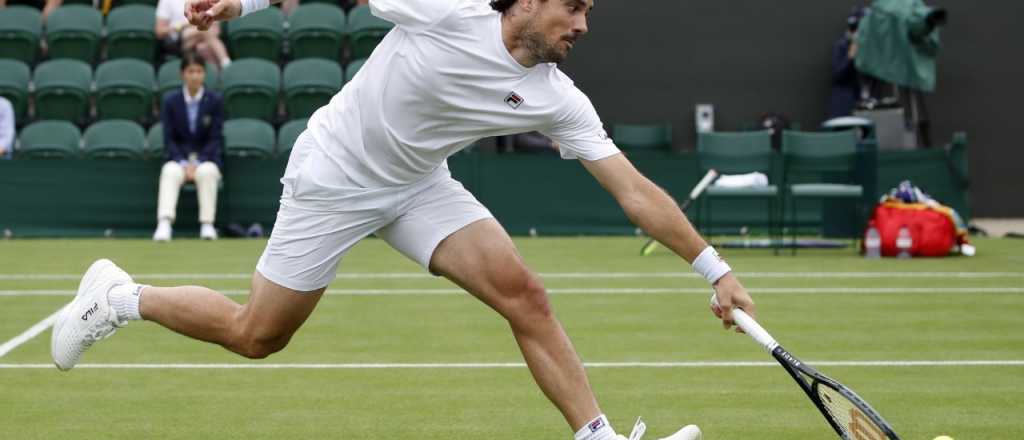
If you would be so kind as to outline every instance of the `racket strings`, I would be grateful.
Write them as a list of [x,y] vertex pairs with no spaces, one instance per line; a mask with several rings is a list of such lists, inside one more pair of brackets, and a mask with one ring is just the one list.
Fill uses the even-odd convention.
[[815,387],[822,405],[836,424],[843,432],[848,440],[889,440],[890,438],[882,428],[869,417],[851,400],[839,392],[818,382]]

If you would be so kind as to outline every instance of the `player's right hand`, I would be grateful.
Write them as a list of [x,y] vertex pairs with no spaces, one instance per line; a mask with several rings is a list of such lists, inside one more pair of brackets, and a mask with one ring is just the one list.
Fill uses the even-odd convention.
[[[730,272],[725,275],[714,285],[715,295],[712,295],[711,310],[717,318],[722,320],[723,327],[727,330],[736,325],[732,317],[732,309],[736,307],[741,308],[752,317],[756,317],[756,309],[753,301],[746,290],[736,277]],[[742,329],[737,326],[736,331],[742,333]]]
[[241,0],[186,0],[185,11],[185,15],[189,22],[200,30],[205,32],[214,22],[221,21],[226,21],[241,16]]

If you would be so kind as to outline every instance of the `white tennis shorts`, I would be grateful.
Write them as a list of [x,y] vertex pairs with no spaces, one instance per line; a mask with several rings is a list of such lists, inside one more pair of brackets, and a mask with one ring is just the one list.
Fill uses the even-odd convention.
[[429,263],[435,249],[446,237],[470,224],[494,216],[443,168],[419,182],[405,186],[382,188],[363,188],[345,184],[344,176],[331,175],[329,185],[316,175],[324,172],[323,164],[327,159],[307,130],[296,140],[284,178],[281,203],[270,239],[257,265],[257,269],[265,278],[287,288],[299,291],[312,291],[327,286],[335,279],[340,262],[346,253],[363,238],[375,234],[404,255],[429,270]]

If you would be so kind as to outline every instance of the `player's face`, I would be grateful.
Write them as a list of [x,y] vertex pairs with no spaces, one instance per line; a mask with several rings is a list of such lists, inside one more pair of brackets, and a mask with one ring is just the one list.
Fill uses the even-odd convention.
[[589,31],[587,22],[590,11],[593,7],[593,0],[549,0],[538,3],[538,8],[535,15],[528,26],[526,38],[535,58],[540,62],[551,62],[558,63],[564,60],[580,38]]

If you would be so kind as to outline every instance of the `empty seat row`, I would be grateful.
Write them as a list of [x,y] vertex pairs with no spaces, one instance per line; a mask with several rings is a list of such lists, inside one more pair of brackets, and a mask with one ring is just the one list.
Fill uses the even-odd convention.
[[[162,159],[164,155],[164,143],[162,126],[158,123],[151,127],[147,135],[142,126],[132,121],[115,119],[93,123],[83,133],[71,122],[55,120],[38,121],[24,128],[20,134],[16,154],[18,159],[67,159],[84,157],[91,158],[136,159]],[[295,120],[284,124],[276,134],[273,127],[264,121],[249,119],[237,119],[224,122],[224,156],[244,158],[267,158],[279,155],[286,156],[297,138],[306,127],[307,119]]]
[[347,17],[341,9],[329,4],[315,3],[300,6],[293,11],[287,22],[289,30],[285,33],[285,18],[279,9],[269,8],[227,23],[227,37],[232,55],[237,58],[255,57],[275,61],[280,59],[283,40],[287,39],[293,58],[297,59],[314,57],[336,59],[341,53],[346,37],[349,41],[352,59],[366,58],[394,25],[372,15],[368,6],[358,6],[352,9]]
[[[74,4],[59,7],[47,17],[45,39],[50,59],[70,58],[92,63],[99,53],[100,43],[104,28],[103,18],[99,10],[90,6]],[[155,24],[155,8],[144,5],[127,5],[111,10],[106,19],[107,59],[130,57],[152,62],[156,53]],[[43,35],[40,12],[30,7],[17,5],[0,9],[0,52],[3,58],[14,58],[30,64],[35,62],[39,54],[40,41]]]
[[[348,18],[340,7],[322,3],[314,3],[297,7],[287,22],[279,9],[269,8],[226,23],[228,45],[234,58],[256,57],[276,62],[280,60],[283,42],[287,40],[293,58],[339,58],[348,37],[352,59],[368,57],[376,45],[392,27],[391,23],[373,16],[367,6],[355,7]],[[99,54],[104,31],[104,19],[98,9],[84,5],[64,5],[52,12],[46,22],[45,39],[50,59],[70,58],[92,63]],[[106,59],[133,58],[154,62],[158,46],[155,34],[155,8],[147,5],[135,4],[114,8],[106,18]],[[33,65],[39,56],[40,41],[44,35],[39,10],[24,6],[0,7],[0,57],[17,59]]]
[[[39,64],[32,75],[27,65],[18,61],[0,59],[0,95],[11,101],[17,121],[26,121],[30,91],[34,87],[36,119],[58,119],[81,123],[88,118],[90,99],[95,81],[96,114],[99,119],[127,119],[145,123],[152,119],[155,89],[160,100],[168,93],[181,88],[180,61],[176,60],[164,64],[156,75],[150,64],[134,59],[111,60],[100,65],[95,72],[84,62],[67,59],[52,60]],[[362,63],[351,63],[346,77],[339,65],[332,61],[314,58],[294,61],[285,67],[283,75],[274,63],[258,59],[238,60],[226,69],[219,85],[216,69],[207,66],[206,88],[223,90],[226,116],[230,118],[250,117],[271,121],[275,120],[279,104],[279,95],[284,92],[285,110],[291,119],[308,117],[318,108],[327,103],[358,70]]]

